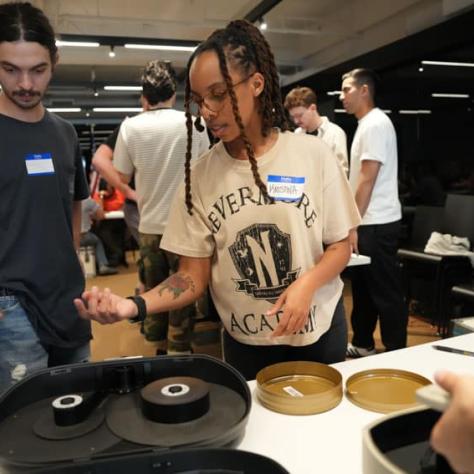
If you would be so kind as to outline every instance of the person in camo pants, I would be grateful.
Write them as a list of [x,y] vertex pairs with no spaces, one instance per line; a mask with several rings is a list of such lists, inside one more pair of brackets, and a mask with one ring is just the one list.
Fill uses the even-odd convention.
[[[210,297],[207,293],[194,304],[176,311],[169,311],[168,322],[163,318],[146,318],[143,324],[143,330],[149,340],[156,341],[161,341],[164,346],[165,342],[161,336],[167,333],[167,353],[181,353],[189,351],[196,353],[205,353],[220,357],[221,353],[220,344],[220,334],[221,322]],[[140,239],[141,265],[145,281],[163,281],[170,275],[163,272],[163,268],[169,267],[172,272],[177,272],[179,260],[177,254],[158,252],[161,236],[153,236],[141,234]]]
[[[140,211],[139,234],[139,243],[141,260],[143,264],[145,289],[149,290],[168,278],[177,268],[177,257],[160,248],[161,238],[166,228],[171,201],[179,185],[184,179],[184,164],[187,141],[184,112],[173,109],[176,98],[176,86],[172,70],[164,63],[157,61],[151,61],[146,65],[142,79],[142,98],[143,113],[124,121],[121,125],[114,151],[113,165],[121,175],[122,180],[128,182],[134,175],[138,206]],[[157,355],[163,354],[190,353],[191,347],[192,319],[196,309],[192,304],[187,307],[171,312],[148,313],[143,327],[146,340],[155,345]],[[208,149],[209,141],[207,134],[204,130],[194,133],[196,142],[191,154],[195,158]]]

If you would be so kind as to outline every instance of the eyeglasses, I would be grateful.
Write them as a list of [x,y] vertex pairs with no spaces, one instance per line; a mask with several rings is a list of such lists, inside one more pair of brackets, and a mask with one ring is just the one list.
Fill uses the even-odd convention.
[[[191,114],[195,116],[200,115],[200,111],[204,105],[208,111],[215,113],[219,112],[223,108],[225,100],[229,92],[225,84],[218,84],[210,92],[202,97],[192,96],[187,103],[187,107]],[[232,89],[233,88],[247,81],[254,73],[231,85]]]

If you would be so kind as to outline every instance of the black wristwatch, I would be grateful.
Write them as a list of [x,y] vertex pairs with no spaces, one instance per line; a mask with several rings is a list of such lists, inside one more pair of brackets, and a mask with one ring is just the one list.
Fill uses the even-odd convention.
[[129,299],[133,301],[137,307],[138,311],[138,315],[128,320],[133,323],[139,322],[143,322],[145,319],[147,314],[146,303],[144,299],[140,296],[136,295],[137,296],[130,296],[126,298]]

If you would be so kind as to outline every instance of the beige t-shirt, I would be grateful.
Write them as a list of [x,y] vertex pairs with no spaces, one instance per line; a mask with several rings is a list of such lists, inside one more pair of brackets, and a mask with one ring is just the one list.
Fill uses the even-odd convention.
[[270,318],[265,314],[285,288],[317,262],[322,257],[324,245],[336,242],[347,237],[349,230],[359,225],[360,219],[347,179],[329,147],[313,136],[280,133],[276,142],[269,152],[258,158],[259,172],[271,195],[278,199],[275,204],[266,204],[254,182],[249,162],[233,159],[220,142],[193,164],[192,173],[193,217],[186,212],[183,186],[177,193],[170,212],[168,224],[160,246],[174,253],[192,257],[212,257],[211,293],[218,312],[228,332],[237,340],[245,344],[258,345],[289,344],[296,346],[308,345],[318,340],[329,328],[335,307],[341,295],[343,285],[339,276],[314,293],[307,326],[297,334],[271,339],[270,335],[277,325],[278,315]]

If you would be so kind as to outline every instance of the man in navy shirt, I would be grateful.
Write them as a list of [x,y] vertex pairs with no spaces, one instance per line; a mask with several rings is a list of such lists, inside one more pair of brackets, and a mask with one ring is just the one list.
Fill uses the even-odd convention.
[[54,33],[48,20],[42,11],[27,3],[7,3],[0,6],[0,84],[2,88],[0,95],[0,277],[0,393],[14,383],[37,369],[87,360],[89,355],[90,325],[79,317],[71,301],[83,291],[84,279],[76,253],[80,237],[81,201],[89,195],[81,160],[77,137],[72,125],[45,110],[42,101],[58,58]]

